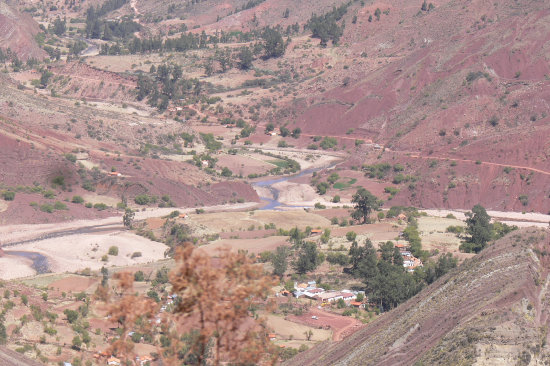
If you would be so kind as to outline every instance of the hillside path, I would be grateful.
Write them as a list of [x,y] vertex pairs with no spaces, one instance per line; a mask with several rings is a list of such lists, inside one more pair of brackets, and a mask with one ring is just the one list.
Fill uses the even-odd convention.
[[[477,164],[477,161],[468,159],[455,158],[449,157],[427,156],[418,155],[417,153],[405,151],[396,151],[387,149],[387,150],[395,153],[404,154],[409,154],[409,157],[417,159],[432,160],[452,160],[472,163]],[[480,165],[496,166],[503,167],[508,167],[516,169],[521,169],[530,171],[541,174],[550,176],[550,172],[543,170],[527,166],[512,165],[508,164],[480,161],[481,163]]]

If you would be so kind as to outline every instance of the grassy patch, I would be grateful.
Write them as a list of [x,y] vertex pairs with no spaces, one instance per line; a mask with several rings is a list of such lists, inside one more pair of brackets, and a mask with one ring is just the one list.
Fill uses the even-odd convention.
[[336,182],[333,187],[336,189],[340,190],[344,190],[349,188],[358,181],[356,180],[358,179],[353,178],[347,181],[348,182],[342,181]]
[[289,168],[290,165],[288,161],[282,160],[269,160],[268,163],[272,164],[280,168],[285,169]]

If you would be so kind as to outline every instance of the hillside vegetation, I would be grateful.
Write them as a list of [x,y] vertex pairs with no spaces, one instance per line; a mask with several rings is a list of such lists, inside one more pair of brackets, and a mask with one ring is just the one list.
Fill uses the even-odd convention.
[[484,365],[508,364],[527,365],[532,360],[542,361],[549,357],[548,339],[547,335],[549,303],[547,289],[550,271],[550,262],[547,250],[550,240],[547,230],[523,229],[512,233],[487,248],[479,255],[465,262],[459,267],[398,308],[386,314],[367,327],[339,343],[324,343],[292,360],[288,365],[467,365],[474,363]]

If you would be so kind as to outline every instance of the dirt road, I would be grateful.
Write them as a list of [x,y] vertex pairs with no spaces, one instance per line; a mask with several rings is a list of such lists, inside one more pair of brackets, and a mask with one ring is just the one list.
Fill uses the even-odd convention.
[[[122,214],[103,219],[89,220],[80,220],[61,223],[49,224],[27,225],[8,225],[0,227],[0,237],[2,237],[1,246],[10,246],[28,243],[34,241],[73,235],[124,230],[122,223]],[[151,208],[144,211],[139,211],[135,213],[135,219],[140,220],[167,215],[173,211],[178,210],[182,213],[187,213],[194,212],[195,208]],[[251,208],[258,205],[254,202],[240,204],[208,206],[203,208],[206,212],[241,210]]]
[[535,168],[527,166],[512,165],[508,164],[489,162],[479,160],[461,159],[463,158],[444,157],[419,155],[414,152],[401,151],[387,150],[396,153],[410,155],[408,156],[415,159],[432,160],[451,160],[489,166],[507,167],[515,169],[521,169],[530,171],[541,174],[550,176],[550,172]]
[[334,332],[332,337],[333,341],[339,341],[357,331],[364,325],[358,320],[352,317],[348,317],[312,307],[308,312],[300,316],[290,315],[288,319],[297,323],[315,327],[328,327]]

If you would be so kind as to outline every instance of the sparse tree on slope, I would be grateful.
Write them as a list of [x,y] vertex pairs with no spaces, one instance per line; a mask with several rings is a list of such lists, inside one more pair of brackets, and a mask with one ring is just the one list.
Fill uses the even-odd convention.
[[351,217],[356,220],[362,220],[363,223],[368,223],[369,217],[372,211],[377,209],[383,204],[380,200],[370,192],[364,188],[360,188],[352,198],[352,202],[354,205],[355,210],[352,212]]
[[473,252],[478,253],[485,248],[488,242],[492,239],[493,233],[493,226],[490,222],[491,218],[487,213],[484,207],[478,204],[473,207],[472,212],[467,212],[466,214],[467,218],[466,223],[467,224],[466,231],[470,236],[465,242],[461,244],[460,249],[465,252]]

